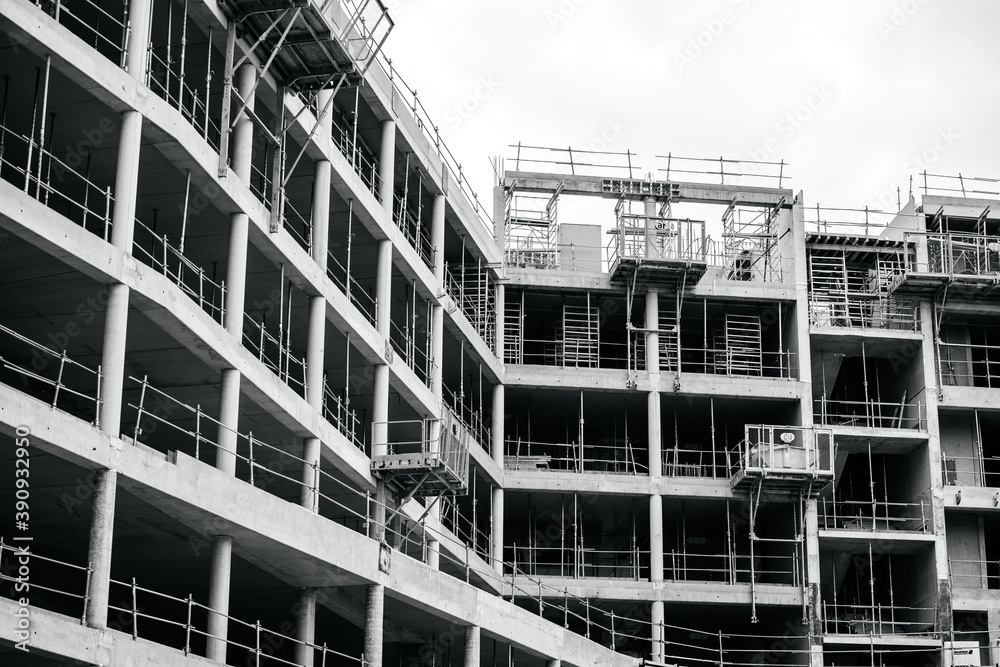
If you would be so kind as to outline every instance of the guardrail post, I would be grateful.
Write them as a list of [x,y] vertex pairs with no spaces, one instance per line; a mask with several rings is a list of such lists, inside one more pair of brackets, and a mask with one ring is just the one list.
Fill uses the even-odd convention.
[[134,641],[137,637],[137,599],[136,582],[135,577],[132,577],[131,593],[132,599],[132,635]]
[[193,602],[193,598],[191,594],[189,594],[187,602],[187,621],[185,627],[185,646],[184,651],[185,655],[190,654],[191,648],[192,613]]

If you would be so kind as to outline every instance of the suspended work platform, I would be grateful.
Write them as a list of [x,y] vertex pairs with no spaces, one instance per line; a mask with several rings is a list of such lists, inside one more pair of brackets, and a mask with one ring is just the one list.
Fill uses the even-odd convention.
[[760,484],[759,491],[771,495],[787,495],[798,496],[805,492],[814,497],[834,478],[835,447],[832,429],[793,426],[747,425],[744,439],[733,452],[731,485],[734,490],[751,491]]
[[471,436],[463,424],[451,411],[446,409],[441,419],[410,420],[385,423],[389,440],[389,452],[384,455],[373,455],[371,466],[372,473],[404,498],[435,496],[443,494],[464,495],[468,490],[469,448]]
[[665,215],[634,214],[626,211],[623,199],[618,206],[616,227],[609,231],[612,236],[608,249],[610,281],[617,282],[656,284],[695,284],[708,269],[708,240],[705,233],[705,221],[669,217],[669,211],[664,211]]
[[907,245],[912,244],[916,250],[908,253],[904,272],[892,286],[894,294],[913,296],[932,296],[947,287],[949,294],[976,297],[981,297],[994,290],[1000,283],[1000,236],[958,233],[907,234]]

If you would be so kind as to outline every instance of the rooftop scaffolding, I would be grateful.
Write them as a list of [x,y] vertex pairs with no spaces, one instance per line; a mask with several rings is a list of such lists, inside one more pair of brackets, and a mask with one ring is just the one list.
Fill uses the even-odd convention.
[[915,248],[907,254],[904,269],[891,287],[893,293],[908,295],[933,295],[945,289],[983,296],[993,291],[1000,282],[1000,236],[977,234],[953,233],[913,233],[906,234],[906,244]]

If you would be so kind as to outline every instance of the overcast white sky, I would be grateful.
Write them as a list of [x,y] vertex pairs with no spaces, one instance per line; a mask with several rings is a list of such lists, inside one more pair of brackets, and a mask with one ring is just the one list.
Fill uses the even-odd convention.
[[910,174],[921,171],[1000,178],[1000,3],[996,0],[706,0],[386,0],[397,26],[385,49],[426,106],[484,202],[488,202],[493,181],[489,155],[509,154],[508,143],[587,147],[639,153],[642,166],[655,167],[651,156],[666,154],[706,157],[785,159],[793,190],[803,190],[807,203],[856,208],[878,204],[879,196],[902,185],[904,202]]

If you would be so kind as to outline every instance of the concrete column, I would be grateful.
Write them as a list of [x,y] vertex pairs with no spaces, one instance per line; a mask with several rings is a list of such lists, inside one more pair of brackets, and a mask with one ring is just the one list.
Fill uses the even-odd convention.
[[[246,183],[250,183],[253,142],[253,123],[246,114],[240,114],[233,127],[230,151],[231,160],[230,166],[236,177]],[[254,65],[248,63],[241,66],[236,72],[234,78],[234,84],[240,96],[246,99],[253,87],[257,77],[257,71]],[[250,111],[255,110],[255,95],[248,98],[245,108]],[[238,103],[234,97],[234,112]]]
[[307,383],[306,400],[311,407],[318,411],[322,410],[324,394],[325,341],[326,329],[326,299],[322,296],[310,296],[306,357],[306,379]]
[[392,245],[389,239],[377,241],[376,268],[376,329],[388,342],[390,331],[391,280],[392,276]]
[[[435,539],[428,533],[427,542],[427,549],[426,564],[433,569],[440,569],[440,544],[439,540]],[[434,505],[428,513],[428,517],[438,523],[440,517],[440,503]]]
[[804,523],[805,537],[805,553],[806,561],[804,571],[806,579],[806,586],[804,591],[808,612],[807,619],[810,648],[809,660],[811,665],[823,665],[822,641],[823,631],[821,616],[821,591],[820,586],[823,576],[820,570],[820,555],[818,533],[818,501],[814,499],[807,499],[805,503]]
[[366,590],[366,612],[364,638],[364,659],[367,667],[383,667],[383,634],[384,612],[384,586],[380,584],[369,584]]
[[662,498],[659,494],[650,495],[649,512],[650,547],[651,554],[650,559],[650,582],[662,582],[664,578],[663,526],[662,507]]
[[[312,203],[312,247],[311,254],[314,260],[325,270],[327,262],[329,239],[330,208],[331,194],[331,163],[326,160],[315,161]],[[318,134],[329,140],[332,135],[332,113],[329,111],[319,119]],[[323,90],[318,93],[317,100],[318,107],[321,111],[326,105],[332,94],[332,90]]]
[[463,667],[479,667],[480,663],[481,641],[481,627],[472,625],[466,627],[465,637],[464,658],[464,663]]
[[231,574],[232,538],[228,536],[217,536],[212,545],[208,608],[213,611],[208,613],[206,657],[211,660],[226,662],[228,628],[228,620]]
[[314,667],[315,652],[312,647],[315,643],[316,609],[316,588],[303,588],[300,592],[299,599],[294,609],[296,617],[296,638],[300,643],[295,644],[294,664],[306,667]]
[[656,244],[657,231],[656,226],[658,221],[655,218],[657,214],[657,203],[655,198],[650,197],[644,200],[645,230],[645,258],[650,259],[656,259],[660,257],[660,254]]
[[[389,240],[378,241],[376,268],[376,305],[377,309],[376,328],[385,341],[387,354],[389,350],[390,328],[391,281],[392,261],[392,246]],[[373,400],[373,455],[382,455],[386,454],[389,387],[389,367],[385,364],[375,365]]]
[[433,363],[431,373],[431,390],[436,400],[443,396],[443,365],[444,361],[443,354],[444,307],[435,304],[432,309],[432,341],[433,345],[432,354]]
[[496,286],[496,339],[494,352],[502,363],[504,359],[505,335],[505,285],[499,282]]
[[653,601],[651,604],[651,627],[652,651],[651,660],[654,662],[665,662],[663,636],[664,608],[664,601]]
[[150,16],[152,9],[152,0],[134,0],[128,4],[129,37],[125,65],[125,70],[135,79],[141,82],[145,80],[145,74],[147,69],[150,21]]
[[122,113],[119,140],[114,194],[114,208],[112,217],[111,242],[116,248],[126,253],[131,253],[133,240],[139,164],[141,144],[142,115],[137,111],[128,110]]
[[[304,441],[302,483],[300,499],[300,505],[312,511],[316,510],[317,497],[313,490],[318,483],[318,468],[321,456],[321,442],[319,438],[306,438]],[[314,469],[311,464],[317,464]]]
[[561,660],[559,659],[552,659],[547,661],[547,667],[561,667]]
[[1000,630],[1000,609],[988,609],[986,613],[987,615],[987,627],[989,642],[989,665],[1000,665],[1000,636],[997,635]]
[[222,370],[219,425],[217,439],[216,467],[230,475],[235,475],[237,459],[236,455],[238,444],[238,426],[241,376],[238,370],[230,369]]
[[504,468],[505,434],[505,385],[499,384],[493,388],[492,409],[491,436],[492,443],[491,448],[491,453],[494,460],[500,468]]
[[123,401],[122,395],[125,377],[124,363],[127,337],[129,286],[115,283],[108,286],[108,297],[105,315],[105,330],[103,339],[100,420],[101,431],[118,438],[120,434]]
[[645,361],[651,389],[648,395],[648,464],[650,477],[657,478],[662,475],[661,430],[659,383],[660,377],[659,359],[658,312],[658,294],[655,290],[651,290],[646,293],[645,304],[645,327],[647,331],[645,338]]
[[493,489],[492,496],[492,565],[499,575],[503,576],[504,534],[504,489],[498,486]]
[[106,629],[108,617],[112,550],[116,492],[117,473],[113,468],[94,472],[93,513],[89,539],[88,560],[91,571],[87,593],[86,623],[89,628]]
[[372,456],[382,456],[386,454],[388,441],[387,434],[389,391],[389,367],[383,364],[375,366],[373,398],[373,408],[372,417],[373,423]]
[[444,261],[446,197],[442,194],[434,197],[432,212],[431,227],[431,241],[434,252],[434,271],[436,282],[443,286],[444,278]]
[[379,197],[385,211],[391,221],[394,202],[394,168],[395,146],[395,121],[385,119],[382,123],[379,170],[380,183],[379,188]]

